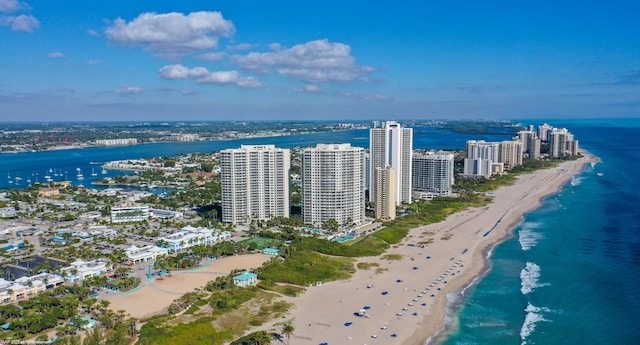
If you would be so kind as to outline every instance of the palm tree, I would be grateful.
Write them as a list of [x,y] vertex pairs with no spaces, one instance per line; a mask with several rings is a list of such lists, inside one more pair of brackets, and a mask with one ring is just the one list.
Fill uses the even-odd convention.
[[284,324],[283,324],[281,333],[287,338],[287,344],[290,344],[290,338],[293,333],[295,329],[291,322],[292,321],[289,321]]

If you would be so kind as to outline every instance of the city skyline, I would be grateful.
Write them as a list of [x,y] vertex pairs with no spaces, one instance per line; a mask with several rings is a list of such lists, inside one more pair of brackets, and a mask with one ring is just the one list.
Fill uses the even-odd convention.
[[3,43],[0,83],[0,111],[3,121],[86,121],[255,120],[388,119],[529,118],[580,118],[637,117],[640,109],[640,46],[637,35],[640,25],[635,17],[640,5],[632,2],[613,2],[553,3],[553,11],[540,4],[478,4],[471,2],[440,4],[407,2],[385,7],[363,2],[310,4],[286,1],[265,3],[223,0],[215,3],[158,1],[134,3],[119,1],[91,3],[76,1],[57,3],[39,0],[0,0],[0,37]]

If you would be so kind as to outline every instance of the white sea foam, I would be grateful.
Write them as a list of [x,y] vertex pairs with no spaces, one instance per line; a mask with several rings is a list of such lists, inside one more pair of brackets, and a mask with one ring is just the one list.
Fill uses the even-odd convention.
[[543,234],[542,234],[533,230],[540,224],[536,223],[524,223],[522,229],[518,233],[518,237],[520,245],[523,251],[527,251],[531,248],[535,247],[538,241],[545,238]]
[[582,177],[577,176],[573,176],[571,180],[571,186],[575,186],[580,185],[583,179]]
[[549,321],[543,317],[543,312],[550,311],[546,308],[541,308],[533,306],[529,303],[524,310],[526,313],[524,321],[520,331],[521,345],[524,345],[528,344],[527,339],[535,330],[537,323],[543,321]]
[[520,275],[521,283],[521,294],[525,295],[531,292],[534,288],[541,287],[546,285],[539,282],[540,274],[541,270],[539,266],[534,263],[527,262],[525,266],[521,271]]

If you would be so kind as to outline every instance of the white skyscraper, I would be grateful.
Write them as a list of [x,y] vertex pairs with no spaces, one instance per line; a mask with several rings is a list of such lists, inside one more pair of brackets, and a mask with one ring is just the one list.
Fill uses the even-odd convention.
[[419,194],[424,194],[428,197],[435,196],[449,196],[452,192],[452,186],[454,182],[454,154],[442,151],[435,152],[431,151],[426,153],[413,154],[413,189]]
[[464,161],[464,174],[471,176],[475,175],[489,177],[492,173],[492,165],[500,162],[500,143],[496,142],[487,142],[483,140],[468,140],[466,144],[467,152],[467,157]]
[[315,147],[305,149],[302,154],[302,213],[305,224],[320,227],[323,222],[333,219],[341,225],[357,224],[362,222],[365,216],[364,183],[365,168],[364,163],[364,148],[353,147],[349,144],[319,144]]
[[369,173],[371,174],[369,180],[369,200],[376,201],[375,190],[376,178],[375,180],[376,168],[389,166],[395,170],[396,174],[396,202],[398,205],[403,202],[407,203],[411,203],[412,199],[412,162],[413,140],[413,128],[404,128],[396,122],[392,121],[382,123],[382,127],[370,129],[370,147],[369,154],[370,164]]
[[483,140],[468,140],[466,144],[467,152],[467,158],[478,159],[485,159],[490,160],[493,162],[500,162],[500,142],[487,142]]
[[566,156],[573,156],[578,154],[578,141],[574,139],[574,135],[565,128],[560,129],[554,128],[549,135],[549,155],[556,158]]
[[501,157],[500,162],[505,164],[505,168],[510,169],[522,165],[523,149],[523,145],[521,141],[517,140],[513,140],[511,141],[503,141],[501,144]]
[[222,196],[222,221],[226,223],[241,224],[248,224],[252,219],[265,220],[277,217],[289,217],[289,186],[290,150],[277,148],[273,145],[242,145],[240,149],[229,149],[220,151],[220,161]]

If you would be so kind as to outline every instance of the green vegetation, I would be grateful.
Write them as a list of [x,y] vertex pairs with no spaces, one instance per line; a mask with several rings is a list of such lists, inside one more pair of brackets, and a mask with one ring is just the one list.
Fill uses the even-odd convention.
[[355,270],[353,266],[353,259],[329,257],[318,254],[309,250],[296,250],[283,262],[275,260],[269,265],[263,268],[259,275],[260,279],[306,286],[317,281],[325,282],[336,280],[347,279]]
[[364,270],[368,270],[371,268],[375,267],[379,267],[379,265],[378,263],[364,262],[360,262],[355,266],[359,269]]
[[449,233],[444,234],[441,238],[441,240],[448,240],[452,238],[453,236],[453,234]]
[[[153,345],[174,344],[224,344],[241,335],[251,326],[258,326],[273,318],[281,317],[290,309],[291,305],[279,299],[277,295],[263,291],[256,287],[239,288],[232,285],[228,286],[224,283],[225,279],[220,279],[218,283],[212,282],[207,286],[214,290],[211,294],[203,291],[187,293],[173,304],[181,304],[183,307],[174,307],[178,310],[184,309],[185,304],[191,306],[183,316],[160,316],[152,318],[141,328],[139,344]],[[187,315],[201,315],[195,319]],[[219,286],[224,286],[222,290],[218,290]]]
[[391,261],[395,261],[402,260],[403,258],[403,256],[399,254],[386,254],[382,256],[382,259]]
[[275,292],[286,296],[295,297],[303,293],[306,289],[298,286],[288,285],[284,284],[284,285],[274,283],[268,280],[264,280],[259,282],[257,286],[262,289],[269,291]]
[[139,344],[144,345],[171,345],[175,344],[208,345],[221,345],[228,341],[233,339],[234,335],[232,330],[228,329],[221,331],[217,331],[213,326],[212,321],[215,320],[211,317],[204,317],[188,323],[180,323],[174,326],[165,325],[166,318],[155,318],[150,320],[142,326],[140,333]]
[[374,245],[371,241],[358,245],[358,243],[351,245],[347,245],[314,237],[304,237],[299,239],[292,245],[292,249],[300,251],[303,250],[316,252],[329,255],[337,256],[352,257],[373,256],[378,255],[386,249],[386,246]]
[[233,342],[229,345],[267,345],[271,343],[273,336],[269,333],[265,331],[259,331],[247,335]]

